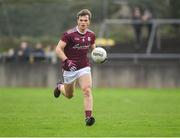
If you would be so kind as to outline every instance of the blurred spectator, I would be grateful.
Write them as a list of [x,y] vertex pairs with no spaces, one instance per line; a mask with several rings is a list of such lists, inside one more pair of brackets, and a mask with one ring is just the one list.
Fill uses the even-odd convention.
[[[133,26],[136,38],[136,42],[135,46],[136,48],[140,48],[142,40],[141,36],[142,34],[142,24],[140,23],[136,23],[134,24],[133,25]],[[136,21],[141,21],[142,17],[142,15],[141,11],[139,7],[134,7],[133,10],[132,15],[132,19]]]
[[57,58],[56,54],[55,49],[56,46],[48,45],[45,49],[45,53],[47,61],[48,61],[54,64],[57,63]]
[[15,50],[12,48],[10,48],[6,54],[6,61],[15,61],[16,57]]
[[22,41],[20,45],[20,48],[17,53],[18,57],[18,60],[23,61],[29,61],[29,57],[30,57],[31,50],[28,46],[28,43],[26,41]]
[[147,37],[147,39],[148,41],[151,33],[152,27],[152,21],[151,23],[152,18],[152,14],[149,9],[145,9],[144,12],[144,13],[142,17],[142,21],[144,22],[147,29],[147,34],[148,32]]
[[0,61],[5,62],[12,62],[16,61],[16,53],[14,49],[12,48],[9,49],[9,50],[2,53],[0,53],[0,56],[1,60]]
[[44,60],[45,58],[45,53],[43,48],[42,43],[41,44],[40,42],[36,44],[35,48],[32,53],[33,58],[35,62],[38,61],[38,62]]

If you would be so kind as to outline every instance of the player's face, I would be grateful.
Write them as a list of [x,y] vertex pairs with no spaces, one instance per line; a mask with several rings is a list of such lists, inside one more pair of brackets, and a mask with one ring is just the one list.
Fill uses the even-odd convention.
[[89,16],[87,15],[83,16],[79,16],[78,21],[77,19],[78,29],[82,32],[84,32],[88,27],[90,23]]

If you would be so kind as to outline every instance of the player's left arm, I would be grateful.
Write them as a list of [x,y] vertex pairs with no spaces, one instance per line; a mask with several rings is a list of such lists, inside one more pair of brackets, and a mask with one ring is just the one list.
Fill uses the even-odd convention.
[[95,49],[96,48],[96,44],[95,43],[91,45],[91,50]]
[[95,34],[92,35],[91,44],[91,51],[96,48],[96,43],[95,45],[96,38]]

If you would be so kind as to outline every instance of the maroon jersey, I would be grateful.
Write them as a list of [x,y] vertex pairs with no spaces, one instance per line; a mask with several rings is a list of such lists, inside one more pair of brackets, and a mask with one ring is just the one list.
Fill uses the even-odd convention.
[[[89,63],[89,59],[87,58],[87,54],[89,50],[89,49],[95,42],[95,34],[91,30],[87,29],[85,33],[81,34],[78,30],[76,26],[75,28],[71,29],[64,33],[64,34],[61,39],[62,41],[66,42],[67,45],[66,46],[64,49],[64,52],[68,59],[75,61],[78,70],[79,69],[86,67],[90,65]],[[64,69],[67,70],[66,66]]]

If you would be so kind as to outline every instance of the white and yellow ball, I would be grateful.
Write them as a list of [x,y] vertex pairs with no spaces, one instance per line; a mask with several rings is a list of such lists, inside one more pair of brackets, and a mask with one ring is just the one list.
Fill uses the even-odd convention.
[[93,50],[91,54],[91,57],[94,62],[99,63],[103,63],[107,58],[107,53],[105,49],[101,47],[97,47],[94,49]]

